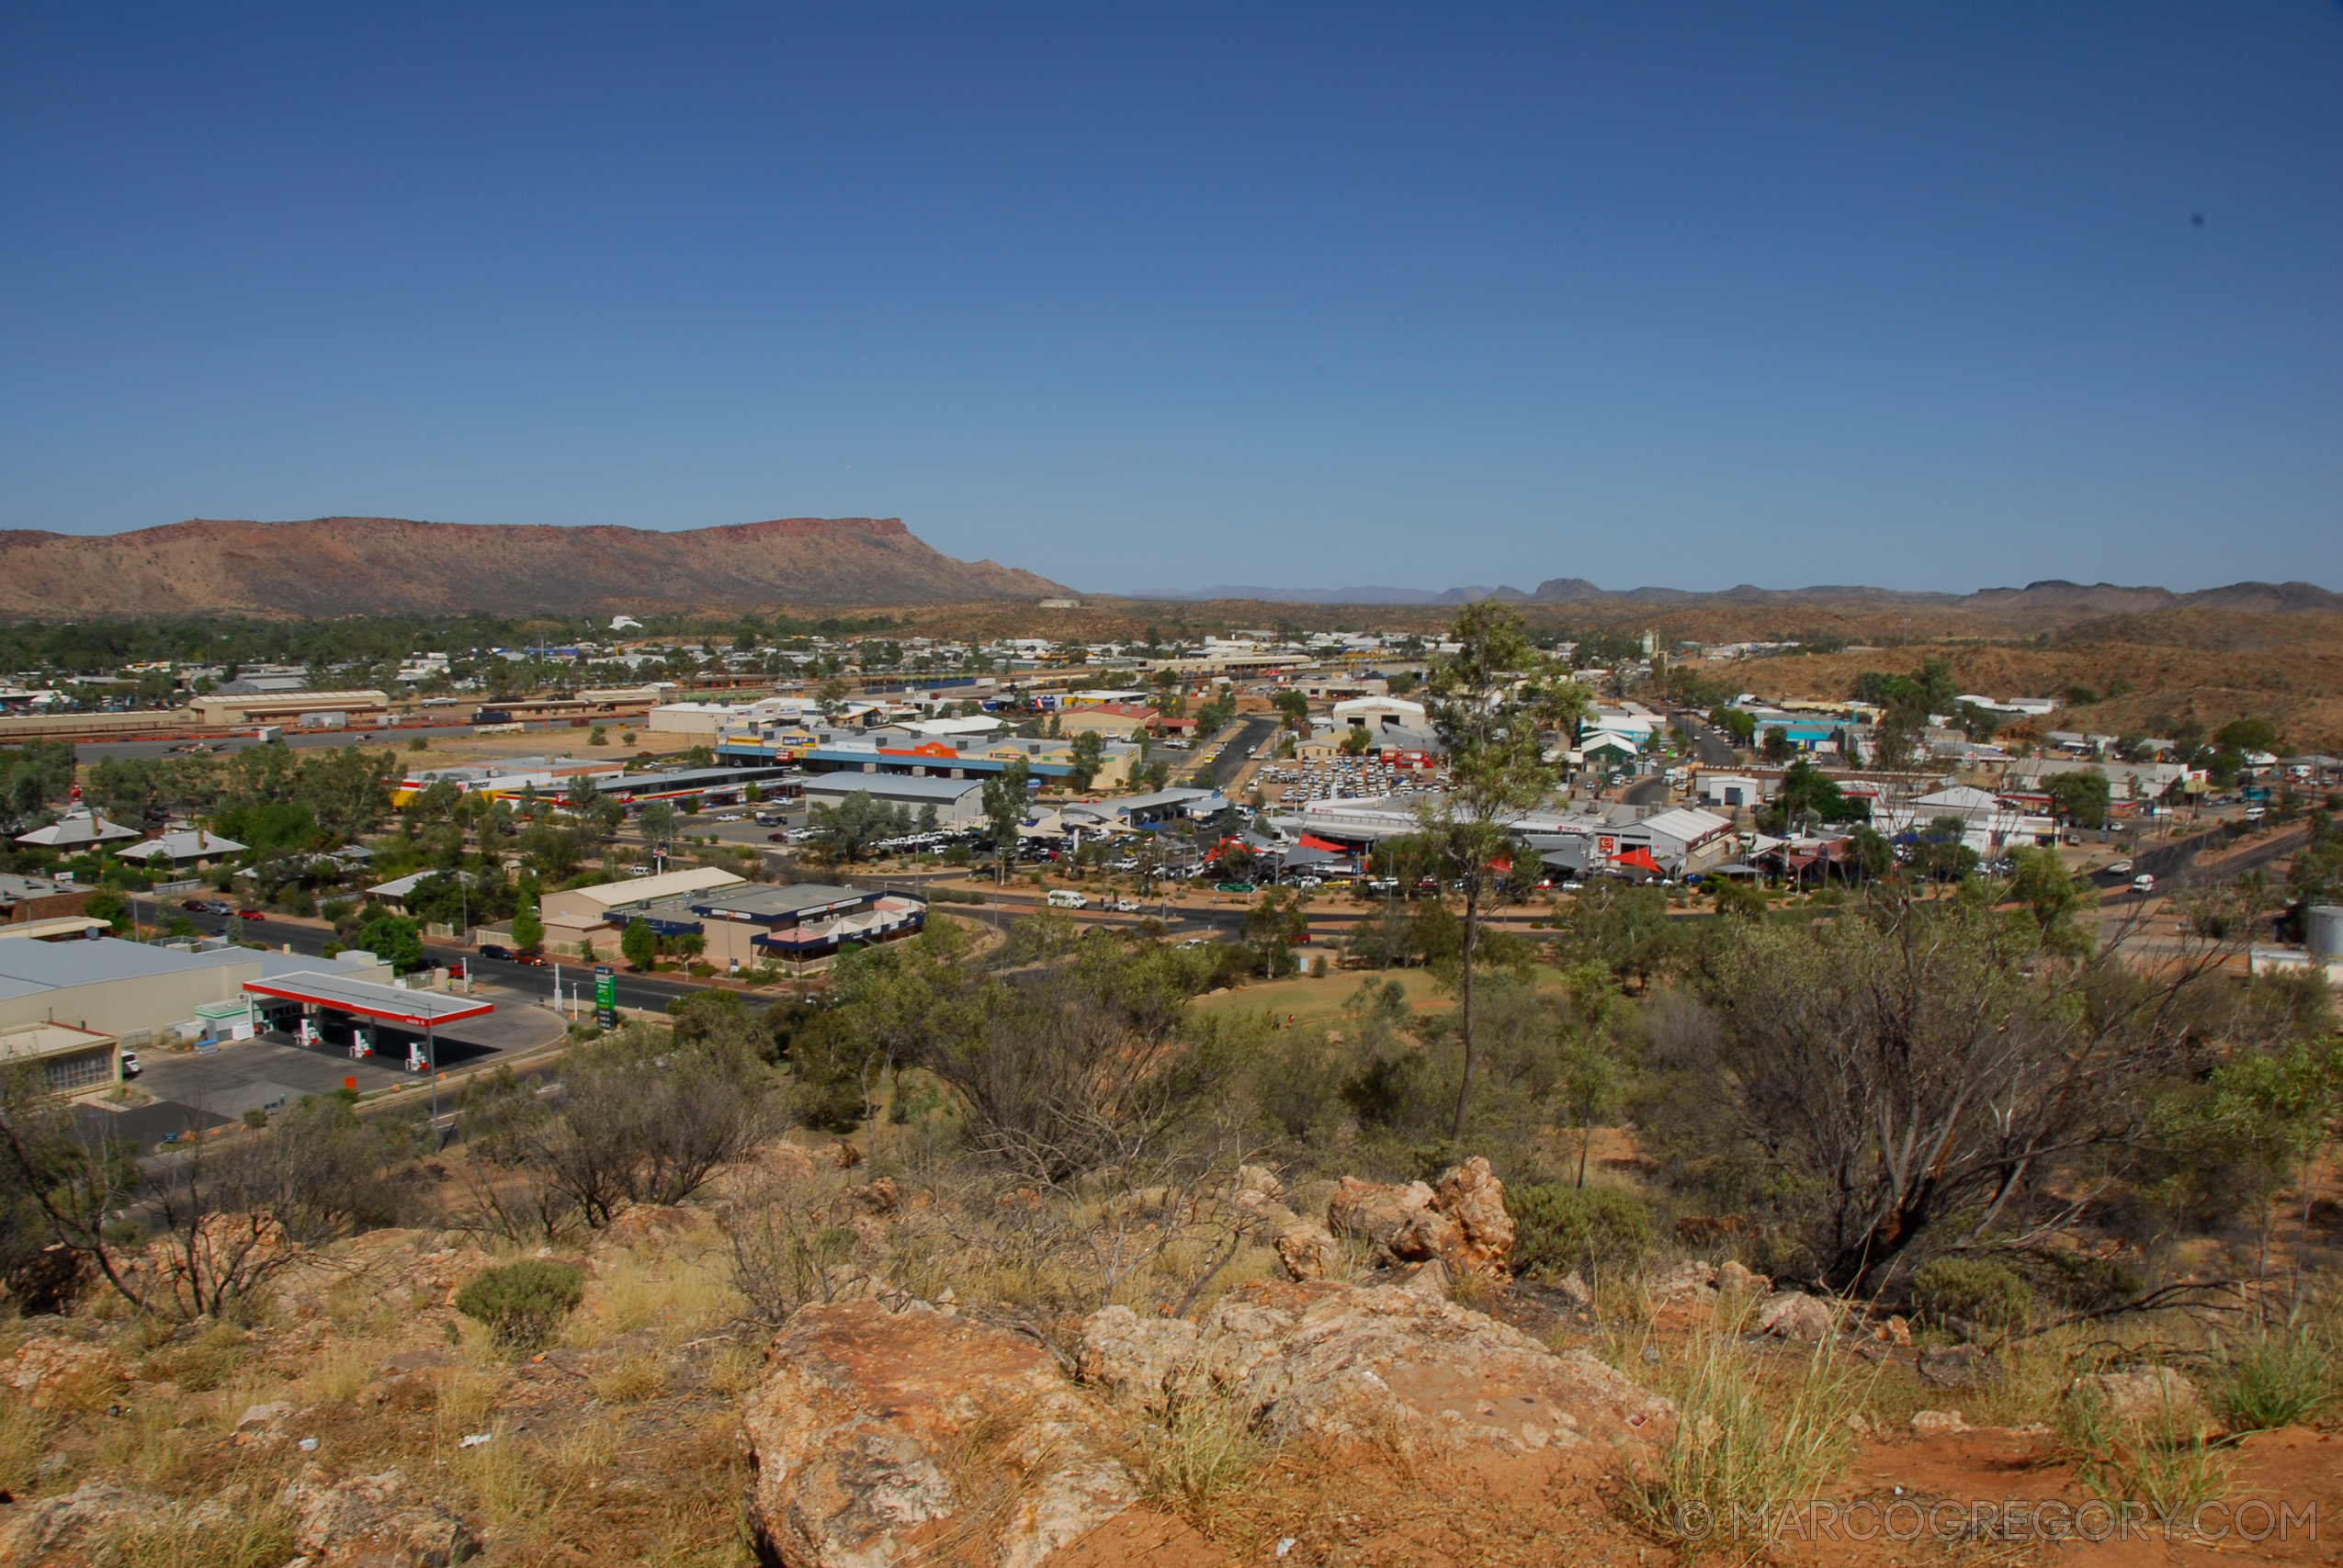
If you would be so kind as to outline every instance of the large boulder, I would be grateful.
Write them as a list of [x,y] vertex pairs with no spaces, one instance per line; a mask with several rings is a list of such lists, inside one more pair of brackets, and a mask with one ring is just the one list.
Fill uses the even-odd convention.
[[1326,1226],[1334,1235],[1368,1242],[1387,1262],[1409,1263],[1439,1258],[1452,1272],[1501,1270],[1510,1263],[1515,1241],[1515,1226],[1503,1202],[1503,1188],[1485,1158],[1476,1156],[1443,1172],[1436,1183],[1380,1184],[1344,1177],[1329,1203]]
[[765,1550],[787,1568],[867,1568],[935,1555],[1026,1568],[1119,1515],[1138,1497],[1137,1480],[1113,1454],[1119,1446],[1113,1415],[1070,1384],[1043,1348],[1002,1330],[914,1304],[896,1312],[869,1300],[809,1305],[795,1314],[768,1347],[766,1377],[746,1402],[742,1436],[755,1472],[750,1500],[752,1524]]
[[1427,1183],[1380,1184],[1345,1176],[1330,1201],[1326,1225],[1334,1235],[1364,1240],[1388,1259],[1406,1263],[1441,1257],[1462,1248],[1463,1227],[1433,1206],[1435,1193]]
[[1327,1228],[1311,1222],[1298,1221],[1275,1233],[1273,1244],[1289,1278],[1298,1280],[1321,1279],[1342,1270],[1345,1260],[1341,1245]]
[[1455,1255],[1443,1259],[1453,1266],[1487,1270],[1503,1269],[1510,1264],[1515,1242],[1515,1227],[1503,1201],[1503,1188],[1486,1158],[1476,1156],[1444,1172],[1434,1189],[1434,1207],[1455,1221],[1462,1234]]
[[1395,1437],[1435,1450],[1480,1445],[1515,1450],[1601,1445],[1640,1447],[1656,1436],[1672,1408],[1582,1350],[1556,1355],[1522,1333],[1430,1293],[1392,1287],[1255,1280],[1231,1289],[1200,1324],[1192,1350],[1183,1352],[1184,1337],[1117,1307],[1103,1310],[1087,1324],[1082,1365],[1089,1378],[1124,1400],[1156,1407],[1183,1388],[1234,1401],[1244,1418],[1272,1437]]

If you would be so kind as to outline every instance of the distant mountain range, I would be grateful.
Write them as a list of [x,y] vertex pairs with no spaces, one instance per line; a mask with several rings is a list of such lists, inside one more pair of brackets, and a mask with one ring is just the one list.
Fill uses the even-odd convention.
[[1919,607],[2009,611],[2050,610],[2086,614],[2125,614],[2173,609],[2207,609],[2254,613],[2343,612],[2343,595],[2305,582],[2271,583],[2250,581],[2181,593],[2160,588],[2040,581],[2020,588],[1996,588],[1967,594],[1896,591],[1867,587],[1822,585],[1783,591],[1744,585],[1723,591],[1697,592],[1650,586],[1606,591],[1582,578],[1556,578],[1527,592],[1510,587],[1466,586],[1440,591],[1369,587],[1321,590],[1224,585],[1186,592],[1133,595],[1179,602],[1237,601],[1319,604],[1444,605],[1494,599],[1503,603],[1548,604],[1592,602],[1618,604],[1688,605],[1720,604],[1890,608],[1898,604]]
[[42,618],[180,614],[310,616],[392,613],[594,614],[787,606],[889,605],[1035,598],[1069,592],[1042,577],[988,560],[967,562],[937,553],[894,518],[799,518],[670,532],[625,527],[466,525],[377,518],[339,517],[281,523],[198,520],[106,536],[0,529],[0,618]]

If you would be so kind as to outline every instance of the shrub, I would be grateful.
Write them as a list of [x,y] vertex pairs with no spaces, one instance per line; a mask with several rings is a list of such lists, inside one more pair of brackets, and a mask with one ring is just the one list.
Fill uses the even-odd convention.
[[2272,1430],[2307,1421],[2317,1414],[2329,1399],[2329,1349],[2307,1335],[2269,1327],[2226,1348],[2218,1363],[2222,1376],[2217,1401],[2231,1430]]
[[1915,1313],[1928,1323],[1940,1327],[1999,1331],[2020,1326],[2031,1316],[2032,1295],[2024,1281],[2006,1265],[1986,1259],[1949,1257],[1937,1258],[1921,1269],[1914,1280],[1912,1293]]
[[583,1297],[583,1272],[574,1266],[526,1258],[507,1266],[485,1269],[463,1286],[455,1302],[459,1311],[486,1325],[497,1345],[526,1350],[542,1344]]
[[1515,1271],[1556,1278],[1584,1266],[1604,1275],[1639,1269],[1652,1253],[1653,1231],[1650,1209],[1635,1195],[1615,1190],[1570,1188],[1550,1183],[1515,1188],[1505,1200],[1516,1227]]

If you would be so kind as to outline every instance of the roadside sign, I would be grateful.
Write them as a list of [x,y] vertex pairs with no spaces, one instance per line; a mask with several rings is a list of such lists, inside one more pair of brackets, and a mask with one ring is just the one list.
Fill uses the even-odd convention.
[[597,1024],[604,1029],[614,1029],[617,1024],[615,969],[610,964],[597,964],[594,971],[594,990]]

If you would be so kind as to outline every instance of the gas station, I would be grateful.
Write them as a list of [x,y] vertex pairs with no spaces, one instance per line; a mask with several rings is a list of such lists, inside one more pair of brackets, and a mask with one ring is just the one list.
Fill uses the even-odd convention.
[[[298,972],[243,983],[260,1031],[279,1032],[305,1049],[339,1048],[356,1061],[379,1056],[401,1061],[411,1073],[433,1073],[443,1066],[436,1032],[452,1023],[481,1017],[494,1011],[492,1004],[468,997],[385,985],[321,970]],[[464,1046],[460,1052],[465,1058],[481,1054],[481,1047]]]

